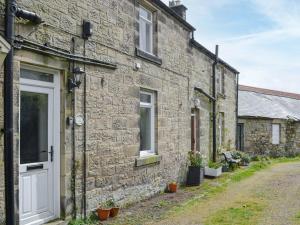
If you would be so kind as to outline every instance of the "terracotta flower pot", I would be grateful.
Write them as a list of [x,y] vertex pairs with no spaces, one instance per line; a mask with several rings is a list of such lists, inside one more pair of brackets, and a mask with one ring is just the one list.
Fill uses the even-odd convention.
[[110,214],[111,209],[109,208],[100,208],[96,210],[98,211],[97,212],[99,220],[104,221],[102,220],[107,220],[110,215]]
[[168,186],[169,192],[174,193],[177,191],[177,184],[175,183],[170,183]]
[[113,207],[110,211],[110,217],[116,217],[118,215],[119,211],[119,207]]

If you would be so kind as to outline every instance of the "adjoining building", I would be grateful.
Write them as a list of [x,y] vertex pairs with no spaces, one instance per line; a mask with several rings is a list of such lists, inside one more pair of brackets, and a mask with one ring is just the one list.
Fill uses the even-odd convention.
[[[11,225],[42,224],[50,220],[67,218],[85,215],[96,208],[98,204],[112,198],[120,204],[133,203],[163,191],[167,183],[173,181],[184,182],[188,166],[187,155],[191,149],[199,151],[212,159],[214,136],[217,146],[235,147],[236,129],[237,77],[238,71],[197,42],[193,37],[195,28],[185,20],[186,8],[178,1],[173,1],[169,7],[159,0],[74,0],[28,1],[0,0],[1,17],[1,33],[14,46],[1,70],[0,85],[5,91],[0,93],[1,110],[0,115],[0,127],[5,129],[0,144],[0,221]],[[213,118],[216,122],[216,132],[213,137]],[[217,71],[213,77],[214,67]],[[212,110],[214,103],[216,111]]]
[[275,157],[282,156],[293,156],[300,153],[300,94],[291,93],[266,89],[254,87],[239,85],[238,121],[237,134],[238,149],[254,154],[263,154]]

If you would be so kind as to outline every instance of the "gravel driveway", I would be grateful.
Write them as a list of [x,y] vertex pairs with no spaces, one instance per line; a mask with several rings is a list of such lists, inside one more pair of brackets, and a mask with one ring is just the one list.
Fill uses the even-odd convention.
[[[256,174],[249,178],[237,183],[230,184],[225,192],[218,194],[212,198],[205,200],[202,199],[187,210],[180,211],[169,216],[164,220],[160,222],[150,223],[148,224],[169,225],[204,225],[212,215],[219,211],[228,209],[239,203],[244,204],[248,201],[253,201],[253,199],[259,199],[260,202],[263,202],[263,206],[259,215],[255,220],[255,224],[250,224],[251,225],[289,225],[300,224],[300,162],[293,162],[291,163],[286,163],[276,164],[265,170],[256,173]],[[241,221],[241,224],[248,224]],[[225,224],[232,225],[227,223],[223,223]]]

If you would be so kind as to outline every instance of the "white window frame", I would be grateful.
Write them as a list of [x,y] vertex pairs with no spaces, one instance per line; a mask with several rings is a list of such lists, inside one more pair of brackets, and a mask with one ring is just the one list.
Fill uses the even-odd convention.
[[[280,143],[281,132],[281,128],[280,124],[276,123],[273,123],[272,126],[272,144],[277,145],[281,144]],[[274,132],[274,128],[277,127],[278,127],[278,131],[277,135],[279,136],[275,136]]]
[[141,94],[149,95],[151,99],[150,103],[143,102],[142,103],[140,99],[140,108],[149,108],[151,112],[151,126],[150,130],[151,138],[151,149],[143,150],[140,149],[140,156],[143,157],[153,155],[155,155],[155,102],[154,93],[149,91],[140,91],[140,95]]
[[[141,50],[149,54],[153,55],[153,12],[141,6],[140,5],[139,14],[139,46],[140,50]],[[146,44],[147,46],[146,40],[142,40],[141,29],[141,22],[143,21],[145,23],[150,25],[150,38],[149,36],[150,44],[150,51],[147,51],[146,48]],[[142,16],[140,12],[142,9],[151,15],[151,20]]]

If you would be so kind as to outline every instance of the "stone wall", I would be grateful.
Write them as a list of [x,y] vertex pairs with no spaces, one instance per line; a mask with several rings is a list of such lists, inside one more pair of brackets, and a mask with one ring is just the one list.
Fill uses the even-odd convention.
[[[273,157],[286,156],[292,156],[296,155],[300,153],[300,123],[292,120],[275,119],[259,118],[251,118],[239,117],[238,122],[244,125],[244,150],[250,153],[255,154],[266,154]],[[272,124],[280,124],[280,142],[278,145],[272,144]]]
[[[197,49],[189,45],[190,31],[162,9],[157,9],[157,54],[162,60],[162,65],[157,65],[135,56],[135,0],[103,0],[69,1],[63,0],[37,1],[18,1],[19,6],[39,14],[45,22],[37,27],[18,18],[16,25],[16,34],[41,44],[47,43],[51,46],[67,50],[72,50],[72,37],[75,41],[75,52],[81,55],[85,52],[88,57],[117,63],[117,69],[113,70],[96,66],[86,65],[87,140],[87,205],[89,211],[95,209],[99,203],[112,197],[122,204],[130,203],[153,196],[163,190],[168,182],[175,181],[184,182],[187,169],[187,152],[191,149],[190,126],[192,100],[195,95],[200,99],[200,151],[208,156],[211,154],[211,103],[207,97],[194,91],[195,85],[211,95],[213,60]],[[61,163],[61,195],[62,217],[71,215],[73,207],[72,191],[76,191],[76,202],[78,215],[82,212],[83,132],[83,127],[75,127],[75,150],[72,146],[72,128],[66,125],[66,118],[73,115],[71,95],[66,88],[66,81],[69,74],[69,62],[61,58],[47,56],[23,50],[17,50],[15,60],[15,90],[16,100],[18,95],[20,66],[22,63],[52,68],[61,71],[61,147],[60,151]],[[138,167],[134,164],[139,157],[139,109],[140,99],[139,95],[141,88],[155,91],[156,101],[156,150],[161,159],[159,163]],[[230,142],[232,149],[235,143],[236,77],[232,70],[225,69],[225,96],[219,96],[217,101],[218,111],[223,112],[225,119],[225,143]],[[81,37],[83,18],[93,22],[93,35],[85,44]],[[75,114],[83,114],[83,85],[75,92]],[[72,188],[72,157],[75,151],[76,183]],[[0,199],[0,218],[3,217],[4,202],[2,193]],[[16,139],[15,148],[16,154],[16,169],[18,164],[18,140]],[[15,102],[15,119],[19,116],[18,101]],[[3,177],[3,160],[0,153],[0,172]],[[3,125],[3,106],[0,112],[0,125]],[[140,63],[141,67],[138,71],[134,67],[134,63]],[[16,119],[15,133],[18,138],[18,128]],[[0,190],[3,190],[4,182],[0,180]],[[0,152],[3,152],[3,140],[1,139]],[[5,0],[0,0],[2,9]],[[3,76],[1,76],[1,87],[3,83]],[[4,102],[1,96],[0,103]],[[0,23],[3,24],[3,16]]]

